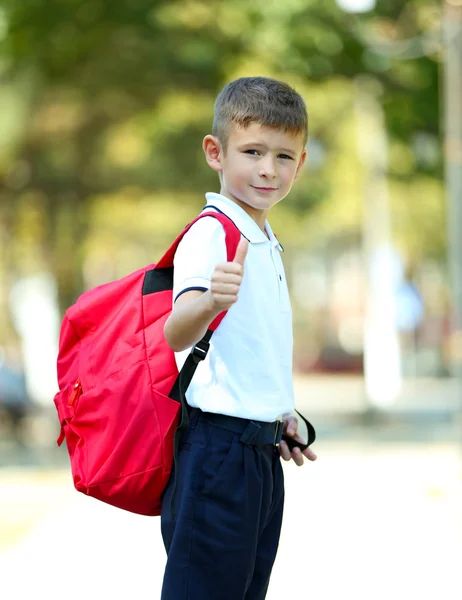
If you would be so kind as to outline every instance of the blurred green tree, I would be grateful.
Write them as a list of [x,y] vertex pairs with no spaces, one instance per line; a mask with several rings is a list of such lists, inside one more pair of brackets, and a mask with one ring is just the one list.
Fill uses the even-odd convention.
[[[440,51],[437,44],[418,59],[400,60],[385,56],[371,40],[392,41],[432,33],[439,14],[436,0],[410,0],[403,11],[402,2],[379,2],[377,10],[359,20],[346,17],[333,1],[289,0],[279,3],[260,0],[172,0],[167,3],[154,0],[4,0],[0,12],[0,61],[7,114],[2,125],[9,132],[0,151],[0,200],[8,209],[8,227],[18,227],[25,220],[18,213],[32,209],[41,215],[35,231],[32,257],[47,264],[57,276],[63,309],[71,303],[82,288],[82,269],[89,247],[94,248],[104,232],[111,232],[112,248],[128,243],[135,261],[145,256],[135,249],[140,240],[159,251],[200,207],[203,192],[216,187],[215,174],[204,165],[200,141],[210,128],[215,94],[227,80],[241,75],[262,74],[285,78],[306,96],[311,116],[310,135],[312,142],[308,169],[286,203],[276,210],[281,229],[288,231],[293,240],[304,244],[311,221],[318,234],[360,228],[361,181],[351,174],[358,168],[352,128],[355,77],[367,75],[379,83],[392,149],[390,176],[402,184],[397,193],[414,199],[402,238],[406,238],[423,208],[418,205],[418,193],[409,195],[407,188],[425,177],[438,183],[442,178],[438,137],[439,129],[438,82]],[[34,268],[35,263],[17,248],[8,254],[17,270]],[[412,160],[402,161],[400,149],[413,147]],[[441,210],[439,203],[429,203],[424,218]],[[95,217],[102,202],[107,210],[102,220]],[[433,251],[441,251],[441,236],[435,236]],[[21,247],[25,237],[13,237]],[[159,218],[163,211],[168,211],[168,219]]]

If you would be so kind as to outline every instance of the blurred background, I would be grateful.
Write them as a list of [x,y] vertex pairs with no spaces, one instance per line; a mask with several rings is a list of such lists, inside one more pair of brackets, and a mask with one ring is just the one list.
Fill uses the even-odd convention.
[[271,224],[282,243],[294,312],[296,405],[317,427],[319,460],[300,469],[285,464],[287,487],[286,524],[268,598],[287,593],[318,600],[343,598],[461,599],[462,587],[455,560],[462,552],[461,420],[462,398],[462,0],[117,0],[1,0],[0,13],[0,563],[5,599],[25,599],[40,590],[57,599],[69,579],[69,565],[77,561],[86,578],[65,591],[76,599],[84,584],[89,598],[159,597],[164,558],[158,521],[123,513],[74,492],[66,449],[56,447],[59,426],[52,399],[57,389],[55,366],[60,323],[65,311],[84,290],[125,275],[158,259],[180,230],[203,208],[205,191],[219,191],[216,175],[205,163],[200,142],[211,129],[214,98],[225,83],[240,76],[265,75],[285,80],[305,97],[310,119],[307,163],[291,194],[271,212]]

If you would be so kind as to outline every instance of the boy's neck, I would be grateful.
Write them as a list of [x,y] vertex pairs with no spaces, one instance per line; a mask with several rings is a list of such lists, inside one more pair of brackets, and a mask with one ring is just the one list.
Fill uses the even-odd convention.
[[233,197],[221,190],[220,194],[228,199],[237,205],[245,211],[255,222],[262,231],[268,238],[268,235],[265,229],[265,224],[267,219],[268,211],[259,210],[255,209],[247,204]]

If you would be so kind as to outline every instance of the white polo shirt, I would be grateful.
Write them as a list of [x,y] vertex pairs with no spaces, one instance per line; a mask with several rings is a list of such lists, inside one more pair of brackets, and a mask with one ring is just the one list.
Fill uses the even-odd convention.
[[[293,411],[294,405],[292,370],[293,337],[291,306],[280,252],[283,250],[266,221],[265,228],[268,238],[249,215],[235,203],[220,194],[208,193],[205,211],[213,210],[227,214],[250,243],[244,266],[244,274],[238,298],[212,336],[207,358],[199,364],[186,395],[188,404],[204,411],[269,422]],[[227,261],[224,229],[216,219],[204,218],[193,225],[179,245],[174,260],[174,279],[173,298],[190,289],[210,289],[212,275],[217,264]],[[176,362],[180,369],[191,349],[176,353]]]

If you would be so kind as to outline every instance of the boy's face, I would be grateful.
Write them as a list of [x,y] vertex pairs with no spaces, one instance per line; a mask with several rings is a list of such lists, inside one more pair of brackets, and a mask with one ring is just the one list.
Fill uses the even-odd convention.
[[270,208],[283,199],[289,192],[304,162],[306,155],[301,134],[294,135],[281,129],[275,129],[261,126],[257,123],[252,123],[246,128],[234,127],[230,134],[225,153],[215,137],[218,146],[215,164],[208,160],[210,166],[221,173],[221,193],[239,205],[262,226]]

